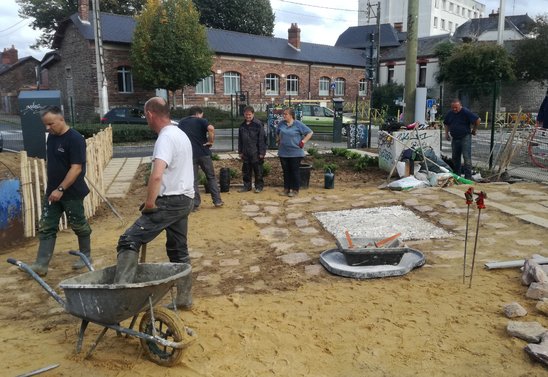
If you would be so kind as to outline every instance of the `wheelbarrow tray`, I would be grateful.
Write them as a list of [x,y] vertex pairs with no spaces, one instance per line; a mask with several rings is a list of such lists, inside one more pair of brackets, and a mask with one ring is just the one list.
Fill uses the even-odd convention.
[[149,307],[149,296],[153,306],[162,299],[178,279],[185,277],[191,272],[191,265],[183,263],[164,263],[150,264],[139,264],[134,283],[114,284],[116,266],[112,266],[99,270],[89,272],[61,281],[60,286],[65,294],[66,302],[65,309],[70,313],[78,317],[95,323],[112,325],[134,316]]

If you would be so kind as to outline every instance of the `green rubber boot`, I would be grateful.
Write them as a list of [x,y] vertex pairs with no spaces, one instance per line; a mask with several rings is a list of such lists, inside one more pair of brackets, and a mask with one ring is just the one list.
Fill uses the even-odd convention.
[[[89,236],[78,237],[79,251],[86,256],[90,263],[92,263],[91,254],[90,256],[91,251],[90,242],[90,236],[88,235]],[[83,260],[79,257],[72,266],[73,270],[83,269],[81,268],[87,267]]]
[[56,238],[50,238],[52,239],[40,240],[36,261],[29,266],[35,273],[42,277],[46,276],[48,272],[48,266],[53,254],[56,241]]

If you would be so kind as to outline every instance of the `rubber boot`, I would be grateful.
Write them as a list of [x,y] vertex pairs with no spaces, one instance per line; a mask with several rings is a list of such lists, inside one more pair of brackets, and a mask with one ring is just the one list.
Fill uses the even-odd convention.
[[42,277],[47,275],[49,263],[51,259],[53,254],[56,241],[56,238],[50,238],[52,239],[40,240],[36,261],[29,266],[35,273]]
[[[177,289],[177,294],[175,298],[175,304],[178,309],[186,310],[190,310],[192,307],[192,295],[191,291],[192,285],[192,275],[189,273],[188,275],[182,278],[178,281],[176,285]],[[166,305],[167,309],[175,310],[173,303]]]
[[123,250],[118,253],[117,258],[117,263],[115,276],[114,281],[115,284],[119,283],[123,284],[126,283],[133,283],[134,281],[137,270],[139,253],[131,250]]
[[[89,236],[78,237],[79,251],[87,257],[91,265],[92,262],[91,255],[90,256],[91,251],[90,242],[90,236],[88,235]],[[72,268],[76,270],[82,268],[87,267],[83,260],[79,257],[73,265]]]

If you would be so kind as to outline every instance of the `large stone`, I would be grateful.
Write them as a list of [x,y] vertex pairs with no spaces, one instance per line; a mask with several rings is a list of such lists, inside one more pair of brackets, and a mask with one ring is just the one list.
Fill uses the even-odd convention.
[[527,315],[527,310],[520,305],[520,304],[516,302],[511,302],[513,303],[505,304],[503,307],[503,311],[505,315],[509,318],[522,317]]
[[289,236],[289,230],[287,229],[270,226],[265,228],[260,231],[261,235],[262,236],[268,240],[274,241],[277,240],[283,240],[288,238]]
[[548,283],[548,277],[545,272],[537,262],[532,259],[527,259],[524,264],[523,271],[521,278],[522,284],[528,286],[533,282],[540,283]]
[[540,344],[528,344],[524,349],[533,359],[538,361],[542,363],[546,366],[548,366],[548,332],[542,336],[542,340]]
[[509,321],[507,328],[507,333],[512,336],[522,339],[528,342],[535,343],[539,343],[543,335],[547,330],[539,323],[535,321],[531,322],[527,322]]
[[539,299],[548,298],[548,283],[538,283],[534,282],[530,284],[529,288],[526,293],[526,297],[534,299]]
[[291,265],[295,265],[300,263],[305,262],[310,260],[310,258],[306,253],[302,252],[300,253],[296,253],[288,254],[278,257],[279,258],[285,263]]
[[536,304],[536,309],[540,312],[547,316],[548,316],[548,298],[545,298],[541,300]]

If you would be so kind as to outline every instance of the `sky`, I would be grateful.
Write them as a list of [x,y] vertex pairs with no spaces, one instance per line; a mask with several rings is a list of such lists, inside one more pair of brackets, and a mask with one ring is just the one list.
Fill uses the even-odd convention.
[[[330,45],[334,45],[339,35],[343,33],[348,27],[357,26],[358,12],[358,0],[271,0],[271,5],[276,16],[274,32],[274,37],[287,38],[287,31],[292,23],[297,23],[301,31],[301,41],[306,42]],[[33,45],[40,32],[29,27],[30,20],[20,18],[18,14],[19,6],[15,0],[2,0],[2,5],[0,11],[0,49],[9,48],[13,45],[18,50],[19,58],[31,56],[41,60],[48,49],[33,50],[28,46]],[[529,14],[532,18],[540,14],[548,13],[548,0],[506,0],[505,15]],[[500,0],[479,0],[486,5],[486,15],[499,8]],[[370,0],[372,4],[376,4],[377,0]]]

